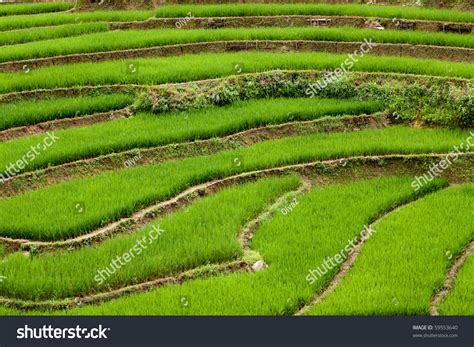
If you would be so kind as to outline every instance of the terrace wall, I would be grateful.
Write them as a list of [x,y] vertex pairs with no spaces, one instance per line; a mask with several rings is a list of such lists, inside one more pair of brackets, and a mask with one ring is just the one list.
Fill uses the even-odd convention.
[[[162,4],[213,4],[236,3],[363,3],[380,4],[403,5],[411,6],[416,4],[417,1],[423,5],[421,6],[455,8],[474,9],[474,0],[107,0],[103,0],[101,6],[117,8],[154,8]],[[84,8],[96,7],[102,0],[79,0],[83,3],[80,5]]]

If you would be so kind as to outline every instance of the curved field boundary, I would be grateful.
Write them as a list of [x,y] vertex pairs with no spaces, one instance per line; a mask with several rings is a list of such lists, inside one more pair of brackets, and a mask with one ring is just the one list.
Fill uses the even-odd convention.
[[[444,250],[449,249],[457,255],[472,238],[472,219],[466,218],[470,213],[469,207],[472,202],[474,185],[470,182],[462,185],[455,185],[432,194],[382,221],[377,228],[377,234],[367,243],[350,273],[343,280],[334,292],[316,306],[312,307],[308,313],[310,315],[381,315],[429,315],[430,305],[434,293],[442,284],[447,270],[450,265],[450,253]],[[377,259],[386,259],[388,262],[378,262]]]
[[[310,51],[322,51],[332,53],[352,53],[360,48],[361,42],[312,41],[306,40],[239,40],[235,41],[222,41],[169,45],[135,49],[109,51],[105,52],[73,54],[53,57],[32,59],[0,63],[0,72],[11,72],[22,71],[26,68],[33,69],[47,66],[99,61],[137,58],[171,56],[209,52],[216,53],[246,51],[254,50],[259,51]],[[404,56],[419,58],[430,58],[463,62],[469,62],[474,61],[474,49],[454,47],[404,44],[379,43],[368,54],[375,55]]]
[[[360,166],[364,166],[363,177],[388,175],[387,173],[402,173],[413,174],[424,169],[427,160],[433,161],[446,156],[446,154],[419,154],[413,155],[358,156],[331,160],[317,161],[301,164],[289,165],[248,172],[201,184],[191,187],[170,199],[148,207],[136,212],[132,216],[124,218],[88,233],[74,238],[63,241],[46,242],[0,237],[0,243],[5,245],[14,250],[35,248],[45,250],[80,247],[100,240],[114,234],[133,231],[152,221],[160,214],[172,212],[191,203],[195,198],[211,194],[224,187],[231,185],[243,183],[260,178],[285,174],[291,172],[296,172],[303,176],[314,177],[318,184],[327,184],[337,182],[345,182],[353,180],[357,175],[361,175]],[[447,177],[453,182],[470,181],[460,173],[459,177]],[[464,158],[474,158],[474,153],[466,153],[459,157]],[[241,243],[245,245],[249,238],[244,236]],[[338,175],[334,175],[334,170],[338,170]],[[304,187],[308,187],[306,179]]]
[[471,241],[465,248],[461,254],[454,262],[447,272],[442,288],[433,296],[430,307],[430,315],[435,316],[439,316],[439,309],[441,304],[447,297],[452,290],[454,286],[457,274],[460,269],[464,264],[470,255],[474,253],[474,240]]
[[161,287],[170,284],[179,284],[189,280],[209,277],[215,274],[220,274],[228,272],[247,271],[252,271],[249,263],[241,260],[220,264],[207,265],[183,272],[174,276],[164,277],[141,283],[127,286],[117,289],[84,297],[78,297],[71,299],[66,299],[59,301],[42,301],[38,302],[21,300],[17,299],[0,298],[0,305],[21,310],[50,310],[71,309],[86,304],[97,304],[128,294],[142,292]]
[[[91,93],[100,92],[108,93],[119,92],[133,91],[137,93],[147,91],[147,86],[138,84],[112,84],[110,85],[97,85],[65,87],[46,89],[40,89],[12,92],[0,94],[0,102],[11,102],[19,99],[30,98],[65,97],[70,97],[87,95]],[[431,76],[411,74],[355,71],[349,74],[363,82],[369,82],[380,83],[383,81],[395,81],[399,82],[404,81],[408,83],[421,82],[429,86],[434,82],[444,81],[447,83],[455,83],[461,85],[467,85],[472,82],[468,79],[457,77]],[[250,73],[244,73],[236,75],[184,82],[168,83],[151,86],[152,91],[157,91],[165,92],[170,88],[175,88],[180,90],[194,88],[199,93],[218,86],[223,82],[232,83],[238,83],[249,77],[261,77],[276,71],[276,69],[266,71]],[[316,79],[323,77],[323,72],[316,70],[278,70],[278,72],[285,75],[287,79],[298,77]]]
[[92,86],[83,86],[47,89],[42,89],[30,90],[0,94],[0,102],[4,103],[29,98],[35,98],[39,99],[51,97],[78,97],[92,94],[98,92],[106,93],[123,92],[131,91],[140,92],[145,90],[145,86],[136,84],[112,84],[114,85]]
[[25,136],[29,136],[53,130],[91,125],[96,123],[128,117],[132,115],[132,109],[129,107],[123,109],[114,111],[97,113],[89,115],[71,118],[67,118],[44,122],[32,125],[17,127],[0,131],[0,141],[6,141]]
[[[367,242],[368,238],[360,238],[353,249],[353,251],[342,264],[336,274],[326,286],[310,300],[311,301],[295,313],[296,316],[303,316],[314,306],[323,300],[337,288],[347,273],[352,267],[356,261],[362,250],[365,243]],[[375,229],[376,225],[386,218],[400,209],[405,207],[415,202],[426,195],[423,195],[402,205],[395,206],[389,211],[383,215],[374,222],[368,226],[368,230]]]
[[225,187],[239,183],[243,183],[264,176],[257,173],[251,173],[247,175],[237,175],[224,179],[198,185],[187,189],[171,199],[152,205],[135,213],[130,217],[121,219],[106,226],[84,235],[63,241],[51,242],[47,242],[33,241],[21,239],[15,239],[0,237],[0,243],[5,244],[14,249],[25,249],[36,248],[44,250],[47,249],[52,249],[76,247],[103,239],[109,235],[135,230],[147,224],[161,214],[171,213],[180,208],[188,205],[197,198],[211,194]]
[[[219,142],[212,139],[194,141],[140,149],[141,159],[136,165],[140,166],[162,162],[163,160],[180,159],[194,156],[214,153],[239,146],[246,146],[270,139],[275,139],[289,136],[309,134],[320,132],[333,132],[350,131],[371,128],[382,128],[389,125],[388,120],[383,116],[361,116],[337,117],[326,119],[320,119],[285,123],[277,125],[271,125],[247,130],[222,137]],[[82,177],[82,173],[87,172],[87,175],[95,175],[107,171],[124,168],[124,162],[137,156],[137,148],[127,151],[61,164],[15,176],[0,185],[0,198],[14,195],[43,186],[78,177]]]
[[[399,30],[418,30],[422,31],[468,33],[473,31],[474,23],[463,23],[423,20],[412,20],[393,18],[394,19],[382,18],[372,18],[360,16],[327,16],[317,15],[313,16],[309,15],[280,15],[278,16],[256,16],[234,17],[201,17],[189,18],[186,23],[186,28],[203,28],[210,29],[227,28],[250,27],[275,27],[308,26],[351,26],[361,28],[369,28],[370,24],[376,22],[386,29]],[[183,18],[151,18],[145,21],[125,22],[110,22],[109,26],[111,30],[141,29],[166,28],[176,28],[177,23]]]
[[[352,3],[326,4],[322,1],[303,1],[304,4],[298,3],[299,1],[282,1],[255,1],[246,1],[240,0],[227,3],[220,1],[206,1],[200,4],[193,4],[189,1],[183,4],[182,1],[173,0],[175,3],[179,1],[180,5],[168,5],[164,4],[156,13],[156,17],[166,18],[173,17],[183,17],[190,12],[196,17],[238,16],[257,15],[287,15],[291,14],[310,15],[364,16],[376,18],[392,18],[398,16],[405,19],[416,19],[449,21],[460,22],[462,21],[470,23],[474,22],[474,18],[472,14],[467,11],[451,9],[417,8],[398,5],[391,5],[384,2],[377,4]],[[312,2],[310,5],[306,2]]]
[[[201,266],[190,270],[185,271],[175,276],[170,276],[156,279],[142,283],[127,286],[110,291],[72,299],[65,299],[58,302],[48,301],[34,302],[18,299],[0,298],[0,305],[22,309],[44,309],[53,310],[76,307],[83,304],[97,304],[130,293],[142,292],[168,284],[179,284],[192,279],[209,277],[214,274],[219,273],[242,271],[252,272],[251,263],[243,259],[226,262],[222,264],[214,264]],[[295,191],[291,191],[282,195],[274,202],[265,208],[261,213],[244,225],[241,229],[237,238],[244,254],[249,251],[250,247],[247,241],[251,239],[258,226],[265,220],[271,217],[273,213],[286,203],[288,197],[302,194],[309,190],[311,186],[311,181],[305,177],[301,177],[300,187]]]

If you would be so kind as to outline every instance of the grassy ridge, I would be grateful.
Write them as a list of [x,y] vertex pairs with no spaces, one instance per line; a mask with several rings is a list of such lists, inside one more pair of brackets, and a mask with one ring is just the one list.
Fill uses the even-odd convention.
[[161,7],[156,14],[157,17],[170,18],[185,17],[189,12],[195,17],[216,17],[239,16],[264,16],[287,15],[319,15],[360,16],[390,18],[433,20],[474,23],[474,14],[466,11],[439,9],[395,6],[369,6],[365,4],[240,4],[199,5],[189,5],[185,4],[175,5],[166,5]]
[[474,203],[474,183],[448,189],[427,197],[391,215],[376,227],[376,232],[368,241],[355,264],[335,291],[308,313],[318,315],[428,315],[431,299],[437,289],[442,285],[450,260],[446,253],[456,255],[473,236],[474,221],[472,207]]
[[[392,30],[377,31],[370,29],[359,29],[351,27],[333,28],[310,28],[249,28],[208,30],[204,29],[186,30],[167,29],[149,30],[137,30],[115,31],[94,33],[77,36],[10,46],[8,50],[0,51],[0,62],[37,58],[49,57],[61,55],[119,50],[177,44],[203,42],[241,40],[301,40],[362,42],[366,39],[379,43],[401,43],[465,47],[474,48],[474,35],[465,35],[446,33],[413,32],[409,31],[405,32]],[[105,23],[95,23],[97,27],[107,28]]]
[[[168,57],[75,64],[42,68],[31,71],[27,75],[23,72],[0,74],[0,93],[46,88],[67,87],[90,85],[104,85],[120,83],[157,84],[172,82],[181,82],[222,77],[236,74],[235,65],[240,64],[243,73],[260,72],[278,69],[291,70],[322,70],[338,68],[348,55],[321,53],[278,53],[240,52],[233,53],[188,55]],[[408,73],[414,74],[474,78],[473,64],[448,62],[436,60],[395,57],[379,57],[366,55],[354,64],[353,71]],[[130,70],[130,64],[134,64],[135,68]]]
[[29,29],[11,30],[13,31],[0,32],[0,45],[11,45],[43,40],[48,40],[60,38],[76,36],[80,35],[106,31],[108,30],[108,25],[105,23],[83,23],[79,24],[60,25],[55,27],[37,28],[33,30]]
[[26,15],[64,11],[71,9],[73,7],[69,4],[63,3],[29,3],[27,4],[2,4],[0,7],[0,17],[7,16],[21,15],[26,14]]
[[20,101],[6,104],[0,104],[0,130],[21,126],[35,124],[46,121],[57,119],[73,117],[95,113],[115,110],[123,108],[132,103],[134,99],[132,96],[123,94],[111,94],[107,95],[91,96],[68,98],[62,98]]
[[67,24],[73,24],[89,22],[108,22],[117,21],[121,22],[134,21],[142,21],[152,17],[154,13],[151,11],[97,11],[89,12],[67,13],[42,14],[32,15],[23,15],[0,18],[0,31],[31,28],[46,26],[51,26]]
[[474,315],[474,305],[472,304],[474,301],[474,256],[471,254],[457,274],[453,291],[448,296],[446,300],[440,305],[440,315]]
[[[20,253],[10,256],[0,264],[0,272],[10,280],[0,283],[0,295],[6,297],[36,300],[68,297],[106,291],[110,288],[143,282],[149,279],[162,277],[209,263],[218,263],[239,258],[243,254],[236,237],[246,221],[254,217],[269,204],[285,192],[296,189],[299,183],[297,176],[289,176],[282,178],[265,179],[238,187],[229,188],[212,196],[199,200],[189,207],[176,213],[154,220],[149,226],[131,234],[120,235],[95,246],[82,248],[78,250],[49,254],[44,254],[37,257],[29,258]],[[94,279],[98,271],[107,267],[112,271],[110,263],[117,256],[121,256],[143,239],[146,246],[142,255],[132,252],[138,256],[118,270],[109,278],[102,281]],[[155,240],[150,239],[149,235],[155,238],[157,233],[151,228],[159,226],[164,232]]]
[[[347,157],[354,155],[429,153],[450,152],[454,146],[464,142],[468,135],[468,131],[437,129],[416,129],[401,127],[394,127],[381,130],[366,130],[349,133],[319,134],[268,141],[244,148],[220,153],[215,155],[192,158],[184,160],[109,172],[90,178],[69,181],[6,199],[0,200],[0,235],[18,238],[28,238],[40,240],[62,239],[84,233],[111,221],[130,215],[140,208],[172,196],[190,186],[238,173],[284,165],[308,162],[314,160]],[[76,206],[78,202],[84,205],[87,213],[78,213]]]
[[[111,301],[99,306],[89,306],[66,312],[73,315],[119,314],[156,315],[287,315],[292,314],[329,280],[334,276],[335,268],[310,286],[305,278],[309,270],[321,264],[325,258],[340,252],[347,244],[348,240],[360,235],[364,225],[369,223],[392,206],[414,198],[414,193],[410,186],[411,177],[389,177],[379,179],[355,182],[348,184],[317,188],[310,193],[298,199],[299,203],[292,212],[287,215],[278,214],[258,229],[252,241],[252,249],[258,250],[269,266],[267,270],[250,274],[235,274],[223,277],[192,281],[176,286],[169,286],[141,294],[125,297]],[[181,297],[187,298],[189,302],[188,307],[181,304]],[[437,189],[440,184],[434,183],[430,189]]]
[[[112,122],[107,122],[80,128],[73,128],[54,132],[61,139],[57,143],[28,166],[25,171],[115,152],[136,148],[144,148],[168,144],[222,136],[240,131],[273,123],[281,123],[293,120],[308,120],[328,116],[370,113],[382,110],[379,103],[348,100],[298,98],[300,99],[275,99],[251,101],[238,103],[232,106],[180,113],[171,113],[158,116],[151,114],[140,114],[134,117]],[[43,102],[44,107],[38,115],[32,107],[25,115],[31,114],[37,117],[65,115],[76,112],[89,113],[93,110],[106,110],[113,107],[120,108],[130,102],[131,97],[112,96],[106,97],[79,99],[70,103],[65,99]],[[36,136],[14,140],[0,144],[0,174],[10,162],[14,162],[20,158],[33,146],[44,138],[44,133]],[[14,119],[19,112],[12,112],[10,118]],[[23,105],[18,105],[20,112],[25,112]]]

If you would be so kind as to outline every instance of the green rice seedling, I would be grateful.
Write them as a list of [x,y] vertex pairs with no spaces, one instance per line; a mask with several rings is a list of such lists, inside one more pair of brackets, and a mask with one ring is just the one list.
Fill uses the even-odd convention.
[[14,127],[35,124],[50,120],[80,116],[99,112],[103,112],[115,110],[123,108],[133,103],[134,97],[124,94],[110,94],[108,95],[90,96],[70,98],[61,98],[37,100],[28,100],[20,101],[4,104],[0,104],[0,130],[2,130]]
[[309,313],[317,315],[428,315],[432,296],[442,286],[446,272],[451,262],[450,257],[458,253],[473,237],[474,217],[472,207],[474,203],[474,184],[467,184],[462,186],[454,187],[427,197],[390,215],[376,227],[376,232],[368,241],[353,267],[333,293],[312,309]]
[[239,3],[237,4],[225,4],[193,5],[182,4],[161,6],[156,14],[157,17],[168,18],[173,18],[184,17],[190,13],[195,17],[218,17],[241,16],[265,16],[288,15],[314,15],[337,16],[360,16],[390,18],[411,19],[430,20],[474,23],[474,13],[466,11],[426,8],[394,6],[369,6],[365,4],[275,4]]
[[[348,241],[359,237],[364,227],[395,206],[418,197],[411,188],[409,177],[389,177],[358,181],[346,184],[315,188],[312,192],[298,199],[298,205],[287,216],[280,213],[260,227],[256,232],[250,248],[259,252],[269,268],[263,271],[250,274],[235,274],[208,279],[200,279],[177,285],[171,285],[145,293],[123,297],[100,305],[82,307],[60,314],[83,315],[109,314],[114,315],[283,315],[293,314],[333,277],[339,266],[333,268],[311,285],[306,278],[310,269],[316,268],[327,258],[339,253],[348,245]],[[434,182],[424,193],[438,189],[443,185],[439,182]],[[184,307],[179,299],[184,296],[190,304]]]
[[94,11],[88,12],[66,13],[43,14],[31,15],[22,15],[0,18],[0,31],[31,28],[47,26],[51,26],[67,24],[73,24],[91,22],[110,22],[114,21],[119,22],[138,21],[142,21],[152,17],[153,15],[153,11]]
[[[27,238],[39,240],[58,240],[85,233],[107,223],[129,215],[143,207],[168,198],[185,189],[194,185],[244,172],[318,160],[343,158],[358,155],[412,154],[421,153],[440,153],[452,151],[454,146],[464,142],[469,135],[468,131],[440,129],[416,129],[405,127],[394,127],[385,129],[365,130],[349,133],[327,133],[287,138],[263,142],[249,147],[219,153],[214,155],[191,158],[179,161],[172,161],[159,164],[107,172],[94,177],[68,181],[9,198],[0,200],[0,235],[17,238]],[[77,209],[78,203],[85,208]]]
[[440,305],[440,315],[465,315],[470,316],[474,315],[474,256],[470,255],[457,274],[453,291],[449,293],[447,299]]
[[[25,171],[48,166],[130,149],[151,147],[180,142],[191,141],[227,135],[240,131],[270,124],[287,122],[293,120],[309,120],[327,116],[359,114],[379,111],[383,108],[379,103],[349,100],[297,98],[299,99],[267,99],[242,102],[226,107],[219,107],[196,111],[163,114],[159,116],[151,114],[140,114],[132,118],[96,124],[91,126],[54,131],[60,140],[24,169]],[[73,101],[65,99],[42,102],[36,105],[30,102],[20,104],[10,114],[6,121],[23,122],[17,116],[19,112],[31,122],[36,121],[41,117],[59,118],[79,112],[85,114],[94,111],[123,107],[132,99],[127,96],[106,96]],[[0,171],[10,163],[15,161],[44,138],[44,133],[33,136],[0,143]],[[25,104],[30,106],[29,110],[24,108]],[[39,113],[33,111],[40,107]]]
[[[0,283],[0,295],[4,297],[32,300],[55,299],[107,291],[111,288],[121,287],[174,274],[206,264],[216,264],[231,260],[236,260],[242,256],[242,250],[237,240],[238,235],[245,222],[257,216],[264,208],[286,192],[296,189],[299,184],[298,176],[292,175],[280,178],[265,179],[237,187],[228,188],[212,196],[199,200],[183,210],[155,220],[148,226],[132,234],[123,234],[96,245],[77,250],[43,254],[35,257],[26,257],[21,253],[14,254],[0,264],[0,273],[7,277],[8,281]],[[112,260],[116,260],[116,265],[111,265]]]
[[[235,67],[237,63],[242,66],[241,73],[261,72],[279,69],[288,70],[331,70],[337,68],[347,59],[347,55],[323,53],[274,53],[252,52],[240,52],[236,53],[204,54],[130,60],[109,61],[93,63],[85,63],[48,67],[33,70],[26,74],[22,72],[0,74],[0,93],[45,88],[70,87],[88,85],[104,85],[120,83],[157,84],[173,82],[181,82],[222,77],[236,74]],[[366,55],[353,66],[353,71],[381,72],[473,78],[474,74],[473,64],[447,62],[437,60],[395,57],[382,57]],[[130,69],[132,63],[134,68]]]
[[65,11],[70,9],[73,7],[69,4],[65,3],[27,3],[23,4],[2,4],[0,7],[0,17],[7,16],[12,16],[26,14],[24,15],[29,15],[43,13],[47,13]]
[[88,23],[61,25],[53,27],[30,29],[24,29],[1,32],[0,30],[0,45],[10,45],[21,44],[29,42],[44,40],[50,40],[60,38],[71,37],[81,35],[107,31],[109,26],[105,23],[99,23]]
[[[335,28],[309,28],[248,28],[208,30],[204,29],[186,30],[160,29],[156,30],[135,30],[100,32],[50,40],[10,46],[7,50],[0,51],[0,62],[57,56],[61,55],[109,51],[188,43],[220,41],[247,40],[300,40],[362,42],[366,39],[378,43],[402,43],[447,46],[454,46],[474,48],[474,35],[465,35],[446,33],[435,33],[391,30],[377,31],[369,29],[359,29],[351,27]],[[103,28],[107,25],[99,23]],[[51,31],[56,28],[47,29]]]

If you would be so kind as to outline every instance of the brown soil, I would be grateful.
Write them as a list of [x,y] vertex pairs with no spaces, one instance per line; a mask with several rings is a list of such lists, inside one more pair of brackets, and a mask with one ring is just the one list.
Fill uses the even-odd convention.
[[[471,33],[474,25],[471,23],[456,23],[437,21],[396,19],[390,18],[371,18],[359,16],[325,16],[317,15],[313,16],[309,15],[281,15],[279,16],[256,16],[234,17],[197,17],[188,19],[184,28],[187,29],[206,29],[252,27],[284,27],[303,26],[334,27],[349,26],[361,28],[368,28],[371,22],[377,21],[380,25],[386,29],[395,30],[409,30],[453,32]],[[110,30],[143,29],[169,28],[174,29],[181,18],[151,18],[145,21],[125,22],[110,22]]]
[[[38,99],[56,97],[69,97],[89,95],[96,92],[108,93],[115,92],[132,91],[136,93],[148,91],[148,86],[132,84],[114,84],[116,85],[92,86],[80,86],[64,88],[41,89],[0,94],[0,102],[10,102],[21,99],[28,98],[34,98]],[[404,82],[405,83],[422,83],[429,86],[432,82],[444,81],[447,83],[453,83],[459,86],[464,86],[470,83],[470,80],[461,78],[434,76],[410,75],[398,73],[364,72],[351,72],[350,75],[356,77],[360,83],[380,83],[390,81],[394,83]],[[207,90],[223,83],[236,83],[245,78],[251,76],[257,78],[264,75],[273,73],[277,70],[269,70],[264,72],[248,73],[233,75],[211,79],[200,80],[185,82],[161,84],[151,86],[151,91],[160,90],[166,91],[171,88],[182,90],[182,89],[193,88],[199,90]],[[277,69],[279,73],[288,76],[285,78],[296,78],[300,76],[303,78],[319,78],[323,75],[321,71],[313,70],[281,70]]]
[[134,91],[139,92],[145,90],[145,86],[132,84],[114,84],[116,85],[94,86],[83,86],[59,88],[29,90],[0,94],[0,102],[4,103],[29,98],[38,99],[54,97],[76,97],[88,95],[95,92],[110,93],[130,91]]
[[40,123],[32,125],[18,127],[0,131],[0,141],[5,141],[24,136],[29,136],[49,131],[67,128],[85,126],[107,121],[124,118],[130,116],[132,112],[130,108],[125,108],[125,109],[82,116],[71,118],[59,119]]
[[465,248],[459,257],[454,261],[452,265],[447,272],[442,288],[434,295],[431,301],[430,310],[430,315],[435,316],[439,316],[439,308],[442,303],[453,289],[457,274],[459,270],[463,265],[470,255],[474,254],[474,240],[472,240]]
[[[370,128],[381,128],[387,126],[388,122],[384,117],[368,116],[358,116],[339,119],[322,119],[311,121],[295,122],[269,126],[252,129],[223,137],[219,142],[212,139],[178,144],[174,144],[140,150],[141,158],[137,165],[157,164],[166,160],[181,159],[194,156],[216,153],[220,151],[236,148],[240,146],[246,146],[270,139],[275,139],[290,136],[308,134],[320,132],[355,131]],[[137,149],[64,164],[16,176],[0,185],[0,197],[8,197],[63,181],[81,177],[88,177],[107,171],[126,168],[123,163],[137,155]]]
[[52,310],[71,309],[79,307],[86,304],[99,304],[127,294],[142,292],[161,287],[168,284],[179,284],[189,280],[200,278],[206,278],[218,274],[228,273],[240,271],[251,271],[249,264],[241,260],[226,263],[204,266],[189,270],[176,275],[157,279],[153,279],[145,282],[111,290],[110,291],[71,299],[66,299],[58,301],[43,301],[35,302],[16,299],[0,298],[0,305],[21,310]]
[[[46,66],[78,63],[83,62],[94,62],[108,60],[132,59],[137,58],[171,56],[209,52],[215,53],[222,52],[253,51],[253,50],[274,52],[303,51],[321,51],[335,53],[351,53],[360,48],[360,42],[344,42],[297,40],[286,41],[282,40],[243,40],[241,41],[227,41],[181,44],[134,49],[120,50],[105,52],[74,54],[53,57],[24,60],[0,63],[0,72],[8,72],[21,71],[26,64],[31,70]],[[379,43],[369,54],[379,55],[404,56],[439,59],[455,61],[474,61],[474,49],[454,47],[403,44]]]
[[[430,163],[443,158],[446,154],[424,154],[416,155],[359,156],[334,160],[318,161],[309,163],[292,165],[248,172],[191,187],[174,197],[170,199],[148,207],[137,212],[130,217],[119,220],[92,232],[73,239],[55,242],[45,242],[4,238],[0,238],[0,242],[12,250],[27,249],[34,247],[44,251],[78,247],[101,241],[105,238],[118,233],[131,232],[143,226],[153,220],[160,214],[169,213],[183,206],[187,206],[196,198],[213,193],[218,190],[230,185],[237,184],[263,177],[286,174],[290,172],[296,172],[312,179],[318,185],[324,185],[343,182],[348,182],[359,179],[366,179],[370,177],[381,177],[389,175],[414,175],[422,173]],[[465,175],[466,165],[472,168],[472,161],[474,161],[474,153],[462,154],[459,161],[445,172],[445,176],[450,183],[468,182],[473,180],[472,175]],[[239,240],[243,246],[249,239],[246,235],[251,235],[253,228],[258,225],[250,224],[247,228],[249,232],[243,232]],[[302,186],[303,191],[308,188],[308,182]],[[263,219],[259,219],[254,223],[260,223]]]
[[[300,316],[304,315],[313,307],[322,301],[337,288],[344,278],[345,276],[352,267],[360,254],[364,245],[368,239],[361,238],[356,244],[354,248],[352,253],[350,253],[346,259],[340,267],[336,274],[321,292],[317,293],[310,301],[307,305],[303,306],[300,310],[295,313],[295,315]],[[400,209],[409,205],[415,201],[411,201],[411,202],[401,205],[396,206],[368,226],[369,231],[371,229],[375,230],[376,225],[389,216]],[[417,197],[418,200],[421,197]]]

